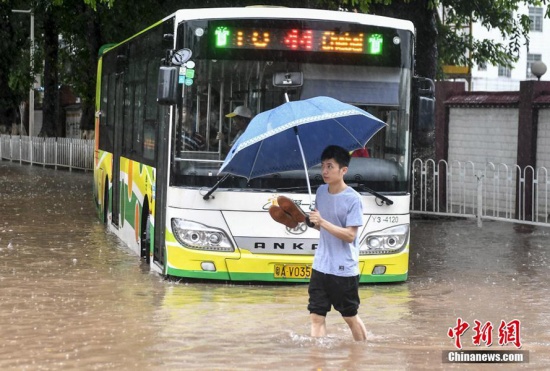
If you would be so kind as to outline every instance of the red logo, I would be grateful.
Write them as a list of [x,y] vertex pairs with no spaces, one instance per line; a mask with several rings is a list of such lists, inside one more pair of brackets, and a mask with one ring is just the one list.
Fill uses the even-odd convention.
[[[498,330],[498,344],[504,346],[512,343],[517,349],[521,348],[520,328],[521,324],[519,320],[515,319],[509,322],[501,320]],[[493,340],[492,335],[493,329],[493,325],[490,320],[484,323],[476,319],[472,328],[474,334],[472,337],[472,341],[473,345],[479,346],[483,343],[488,347],[492,345]],[[461,336],[470,328],[470,324],[459,317],[457,319],[456,326],[449,328],[447,334],[449,338],[454,339],[455,348],[462,349]]]

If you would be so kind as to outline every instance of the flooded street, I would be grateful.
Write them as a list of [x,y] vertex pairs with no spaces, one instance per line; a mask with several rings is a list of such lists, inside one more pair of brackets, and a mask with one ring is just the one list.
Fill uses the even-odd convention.
[[[436,369],[546,369],[550,363],[550,228],[521,226],[510,223],[485,221],[481,230],[474,220],[413,218],[409,281],[399,284],[362,285],[360,289],[361,305],[359,313],[367,326],[368,343],[354,343],[344,322],[334,310],[327,317],[328,338],[310,339],[306,285],[244,285],[169,281],[149,272],[114,236],[107,234],[95,215],[92,197],[92,173],[48,169],[0,161],[0,370],[111,369],[160,370],[173,369],[234,370],[354,370],[377,369],[395,370]],[[514,344],[499,345],[499,323],[519,320],[521,324],[521,350],[529,351],[529,364],[451,364],[442,362],[442,351],[455,349],[453,339],[447,335],[448,329],[457,325],[458,317],[471,326],[460,339],[465,350],[518,350]],[[493,325],[492,346],[475,346],[472,339],[475,320]]]

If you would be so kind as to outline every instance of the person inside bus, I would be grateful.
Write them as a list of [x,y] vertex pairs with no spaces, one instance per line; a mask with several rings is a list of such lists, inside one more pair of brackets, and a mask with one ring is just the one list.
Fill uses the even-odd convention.
[[206,146],[206,141],[203,135],[202,135],[197,131],[195,129],[195,125],[194,120],[187,112],[186,108],[183,106],[181,113],[182,121],[181,119],[180,139],[179,146],[180,156],[183,156],[183,152],[188,151],[200,151],[205,150]]
[[222,153],[228,153],[230,149],[242,134],[245,130],[253,117],[252,112],[248,107],[241,105],[235,108],[233,112],[226,114],[225,117],[232,118],[233,122],[229,135],[229,144],[223,132],[219,131],[216,137],[216,141],[221,141],[222,145]]
[[183,151],[200,151],[205,149],[205,140],[203,136],[199,133],[195,131],[189,132],[185,130],[182,130],[181,140],[182,142],[182,147]]

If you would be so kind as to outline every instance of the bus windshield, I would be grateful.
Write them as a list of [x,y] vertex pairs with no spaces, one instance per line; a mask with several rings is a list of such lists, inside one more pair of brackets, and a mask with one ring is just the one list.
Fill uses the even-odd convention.
[[[410,139],[409,114],[412,34],[404,31],[336,22],[264,20],[191,21],[179,24],[175,49],[188,51],[188,61],[180,67],[178,101],[172,123],[171,186],[212,187],[219,179],[218,172],[236,133],[234,119],[225,116],[239,106],[245,106],[255,115],[283,104],[286,92],[290,100],[300,100],[318,96],[329,96],[361,108],[386,122],[387,126],[375,135],[364,148],[353,153],[346,179],[347,183],[360,191],[363,186],[382,193],[405,193],[408,189]],[[301,169],[250,179],[234,176],[225,179],[221,187],[239,190],[302,192],[306,189],[305,170]],[[284,90],[272,84],[275,73],[302,73],[304,83],[300,86]],[[307,170],[313,188],[323,183],[319,165]]]

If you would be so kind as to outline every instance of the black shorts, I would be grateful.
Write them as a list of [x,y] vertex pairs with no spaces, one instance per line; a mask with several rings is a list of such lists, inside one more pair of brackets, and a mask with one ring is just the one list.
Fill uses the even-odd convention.
[[308,291],[309,295],[309,299],[308,310],[312,313],[324,316],[331,310],[331,306],[344,317],[352,317],[357,315],[360,302],[358,291],[359,283],[359,276],[345,277],[337,276],[329,274],[325,274],[315,270],[312,270]]

